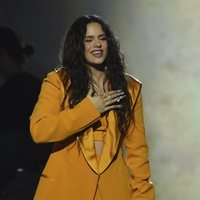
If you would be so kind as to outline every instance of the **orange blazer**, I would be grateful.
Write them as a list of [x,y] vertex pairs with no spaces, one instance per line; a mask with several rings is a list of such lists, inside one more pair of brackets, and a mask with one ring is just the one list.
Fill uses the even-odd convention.
[[[33,140],[37,143],[41,143],[54,142],[54,147],[41,176],[34,199],[37,200],[91,200],[95,199],[112,200],[154,200],[154,189],[153,184],[149,181],[150,175],[150,171],[148,157],[148,148],[146,143],[142,109],[141,83],[129,75],[126,75],[128,83],[128,89],[132,97],[134,109],[134,121],[130,126],[128,130],[127,137],[121,142],[120,135],[116,122],[116,115],[114,110],[110,111],[107,117],[108,125],[107,130],[105,135],[104,146],[100,161],[98,162],[96,156],[93,137],[94,133],[93,126],[97,121],[103,123],[101,116],[91,101],[86,97],[72,109],[69,109],[68,98],[66,98],[64,106],[61,106],[65,95],[65,89],[60,76],[60,68],[48,74],[46,78],[44,79],[38,101],[30,118],[30,129]],[[80,132],[83,137],[80,141]]]

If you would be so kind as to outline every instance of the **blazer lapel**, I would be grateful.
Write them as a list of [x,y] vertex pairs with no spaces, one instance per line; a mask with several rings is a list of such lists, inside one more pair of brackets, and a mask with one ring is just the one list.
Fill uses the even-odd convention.
[[92,127],[87,130],[84,134],[82,141],[81,142],[79,138],[78,137],[81,150],[89,166],[98,174],[99,174],[103,173],[110,164],[117,151],[118,146],[120,138],[120,135],[118,129],[116,125],[116,115],[114,111],[110,111],[108,117],[108,127],[105,139],[104,144],[103,152],[102,152],[99,164],[98,164],[95,151],[93,133],[93,129]]
[[116,114],[114,111],[110,111],[108,117],[108,128],[105,139],[104,144],[104,146],[100,161],[99,166],[99,173],[101,174],[110,164],[117,151],[120,138],[120,134],[118,128],[116,124]]
[[91,168],[98,174],[99,174],[98,164],[97,161],[95,149],[94,145],[93,134],[93,129],[92,127],[90,128],[85,132],[84,131],[84,135],[81,142],[79,138],[78,138],[81,150],[85,158],[85,159]]

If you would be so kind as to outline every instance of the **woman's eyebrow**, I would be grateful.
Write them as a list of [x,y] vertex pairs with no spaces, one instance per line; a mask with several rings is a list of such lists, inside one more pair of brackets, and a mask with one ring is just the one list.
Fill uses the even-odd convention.
[[88,35],[90,36],[86,36],[83,38],[93,38],[95,36],[92,36]]
[[[95,36],[91,35],[87,35],[89,36],[85,36],[84,38],[93,38]],[[97,36],[99,37],[106,36],[106,34],[101,34],[99,35]]]

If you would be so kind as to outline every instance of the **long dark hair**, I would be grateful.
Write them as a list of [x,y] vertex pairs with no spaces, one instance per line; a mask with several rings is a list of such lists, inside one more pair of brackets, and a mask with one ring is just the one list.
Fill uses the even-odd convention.
[[120,101],[124,108],[116,110],[117,116],[117,121],[120,132],[125,136],[130,122],[132,118],[132,103],[130,95],[127,89],[128,85],[124,74],[125,68],[124,57],[120,50],[120,46],[118,40],[117,40],[108,24],[103,21],[99,16],[93,15],[85,15],[76,19],[69,29],[65,37],[62,48],[60,52],[60,60],[66,75],[63,81],[65,85],[70,79],[71,83],[70,85],[66,90],[66,95],[69,95],[69,104],[72,109],[76,105],[84,98],[86,97],[89,89],[90,77],[90,73],[86,65],[84,54],[84,37],[86,33],[87,29],[87,24],[94,22],[101,24],[102,29],[106,35],[108,43],[108,54],[104,64],[107,66],[106,75],[110,83],[112,90],[118,90],[120,89],[125,92],[126,97],[121,101]]

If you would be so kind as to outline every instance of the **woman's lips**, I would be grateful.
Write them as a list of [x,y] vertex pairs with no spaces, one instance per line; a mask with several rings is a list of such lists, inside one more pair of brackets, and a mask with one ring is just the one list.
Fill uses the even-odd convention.
[[102,57],[103,53],[103,50],[95,50],[91,52],[92,55],[98,58]]

